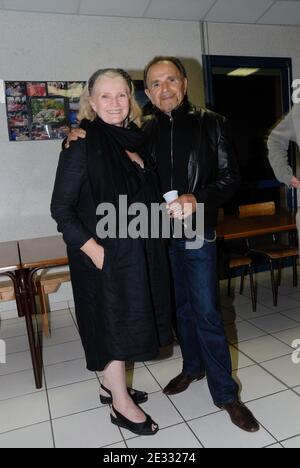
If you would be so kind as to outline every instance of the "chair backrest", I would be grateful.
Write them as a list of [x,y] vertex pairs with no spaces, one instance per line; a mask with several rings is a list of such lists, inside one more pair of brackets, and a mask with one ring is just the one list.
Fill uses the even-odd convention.
[[268,202],[264,203],[261,203],[249,205],[241,205],[239,208],[239,217],[241,218],[245,218],[259,216],[265,216],[272,215],[276,214],[276,207],[274,202]]

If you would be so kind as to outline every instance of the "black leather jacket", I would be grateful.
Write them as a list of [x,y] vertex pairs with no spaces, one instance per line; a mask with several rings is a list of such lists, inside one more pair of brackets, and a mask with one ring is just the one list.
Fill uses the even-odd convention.
[[[240,177],[234,150],[229,134],[227,122],[225,118],[204,108],[197,112],[187,101],[180,107],[180,112],[186,112],[186,118],[191,119],[195,119],[196,125],[193,125],[194,130],[192,140],[189,144],[191,148],[187,170],[188,170],[188,193],[193,193],[197,199],[197,203],[205,203],[205,228],[215,229],[217,223],[218,209],[220,207],[230,200],[239,187],[240,183]],[[166,115],[157,109],[154,114],[146,119],[143,129],[149,136],[149,149],[153,159],[157,162],[157,155],[160,142],[160,133],[162,130],[161,119],[166,118]],[[170,132],[170,138],[176,145],[176,138],[184,138],[184,135],[172,135]],[[171,115],[176,118],[176,109]],[[171,161],[174,155],[171,154]],[[170,131],[173,131],[172,126]],[[178,126],[176,126],[178,132]]]

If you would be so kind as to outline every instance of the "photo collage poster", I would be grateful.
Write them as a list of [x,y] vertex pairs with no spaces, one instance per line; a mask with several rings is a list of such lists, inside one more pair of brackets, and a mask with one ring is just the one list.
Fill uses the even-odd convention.
[[74,128],[78,127],[77,115],[79,108],[79,101],[86,82],[36,82],[6,81],[5,86],[8,128],[10,141],[30,141],[60,139],[64,139],[69,132],[70,128]]

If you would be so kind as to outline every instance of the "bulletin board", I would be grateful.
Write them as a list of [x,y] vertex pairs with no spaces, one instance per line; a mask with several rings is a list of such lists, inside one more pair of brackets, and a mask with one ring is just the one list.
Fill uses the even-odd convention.
[[41,82],[5,81],[5,90],[9,141],[32,141],[58,139],[64,139],[71,129],[78,127],[77,115],[79,108],[79,101],[86,82]]

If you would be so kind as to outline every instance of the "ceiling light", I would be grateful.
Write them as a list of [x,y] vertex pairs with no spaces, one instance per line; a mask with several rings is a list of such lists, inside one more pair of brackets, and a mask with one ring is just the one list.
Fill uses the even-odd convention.
[[246,77],[256,73],[261,69],[258,68],[240,68],[228,73],[228,76],[242,77]]

